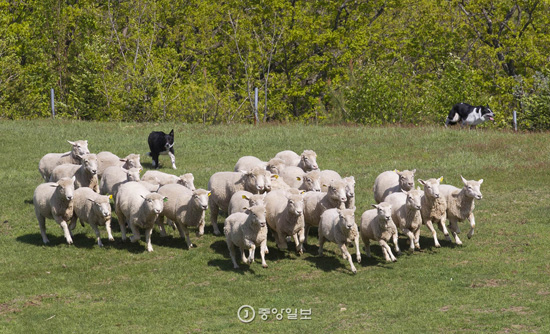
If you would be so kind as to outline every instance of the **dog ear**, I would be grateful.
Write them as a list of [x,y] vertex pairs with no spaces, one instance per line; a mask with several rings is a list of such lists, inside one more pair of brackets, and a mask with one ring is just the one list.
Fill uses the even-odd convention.
[[168,134],[173,137],[174,135],[174,130],[172,129],[170,133]]

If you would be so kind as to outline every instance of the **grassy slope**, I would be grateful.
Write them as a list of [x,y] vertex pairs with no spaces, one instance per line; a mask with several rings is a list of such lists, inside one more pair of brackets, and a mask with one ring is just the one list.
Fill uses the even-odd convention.
[[[74,246],[66,245],[59,227],[51,220],[46,221],[51,244],[43,247],[32,204],[32,192],[41,181],[37,168],[38,161],[44,153],[67,151],[69,147],[64,140],[87,139],[92,152],[109,150],[119,155],[147,152],[146,136],[152,130],[170,130],[172,124],[133,124],[35,121],[29,122],[1,121],[0,126],[0,252],[0,332],[7,332],[160,332],[211,332],[215,331],[312,332],[331,330],[354,333],[364,329],[370,332],[549,332],[550,326],[546,318],[550,312],[548,279],[550,272],[548,245],[550,237],[548,221],[550,171],[548,134],[519,134],[485,131],[446,131],[440,128],[311,127],[298,125],[254,127],[241,125],[223,126],[175,125],[178,173],[193,172],[197,187],[206,187],[209,176],[217,171],[230,170],[241,155],[254,155],[266,160],[282,149],[315,149],[320,167],[356,177],[358,216],[372,203],[372,182],[383,170],[417,168],[418,178],[445,177],[445,182],[459,186],[461,174],[470,179],[484,178],[482,189],[485,198],[476,207],[477,232],[471,241],[462,234],[464,247],[456,247],[443,240],[441,249],[435,249],[426,228],[422,229],[421,252],[402,255],[395,264],[383,264],[379,246],[372,246],[375,256],[358,265],[358,275],[353,275],[334,244],[328,244],[325,258],[316,257],[316,238],[312,237],[305,256],[277,251],[270,238],[269,269],[262,269],[258,261],[245,270],[233,271],[223,237],[213,237],[210,225],[201,239],[191,236],[199,248],[188,251],[175,232],[164,240],[156,232],[153,236],[154,253],[146,254],[143,240],[138,244],[123,244],[116,228],[114,244],[104,238],[105,249],[97,248],[91,227],[77,226]],[[236,311],[244,303],[255,307],[312,309],[312,320],[256,320],[246,325],[238,322]],[[143,155],[144,167],[150,168],[150,160]],[[160,161],[169,168],[169,160],[164,156]]]

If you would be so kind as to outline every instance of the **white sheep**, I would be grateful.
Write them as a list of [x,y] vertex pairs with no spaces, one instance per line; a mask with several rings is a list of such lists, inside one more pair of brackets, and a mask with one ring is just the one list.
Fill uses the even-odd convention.
[[295,188],[301,190],[308,191],[312,191],[321,192],[321,181],[320,183],[321,176],[319,170],[313,170],[308,172],[304,172],[301,168],[289,166],[284,169],[281,175],[285,183],[289,185],[291,188]]
[[50,178],[52,172],[55,167],[62,164],[80,164],[80,156],[90,153],[88,149],[88,144],[87,140],[80,140],[72,142],[68,140],[68,143],[72,145],[72,149],[70,152],[60,153],[49,153],[43,156],[39,162],[39,171],[44,180],[48,182]]
[[234,172],[247,171],[251,170],[255,167],[259,167],[265,170],[267,166],[267,162],[263,161],[256,157],[252,156],[244,156],[240,158],[239,158],[234,168]]
[[437,233],[433,226],[434,222],[444,234],[447,240],[450,240],[449,234],[445,225],[447,214],[446,215],[447,203],[445,197],[440,195],[440,183],[443,179],[443,176],[438,179],[433,178],[426,180],[419,179],[418,182],[424,186],[424,193],[421,199],[421,212],[423,223],[431,231],[435,247],[441,247],[437,237]]
[[283,178],[276,174],[273,174],[271,178],[271,187],[272,191],[275,190],[287,190],[292,188],[285,182],[284,182]]
[[304,201],[302,195],[291,190],[287,191],[283,190],[274,190],[267,194],[265,199],[267,215],[266,219],[269,226],[273,231],[274,238],[278,248],[282,250],[287,249],[286,237],[293,237],[296,245],[296,250],[298,254],[303,254],[305,250],[303,244],[305,236],[304,231],[305,226],[304,221]]
[[280,175],[282,171],[286,168],[286,166],[283,160],[278,158],[273,158],[267,162],[266,169],[267,170],[273,174]]
[[106,151],[102,151],[97,154],[98,164],[98,176],[102,178],[104,170],[111,166],[120,166],[126,169],[135,168],[143,169],[140,162],[140,154],[130,154],[124,158],[120,158],[114,154],[110,152]]
[[330,170],[323,170],[320,172],[321,176],[320,182],[321,184],[321,192],[327,192],[329,184],[334,181],[339,180],[343,180],[346,184],[346,195],[347,199],[345,203],[345,208],[355,208],[355,177],[351,176],[343,178],[336,171]]
[[447,217],[449,220],[449,227],[457,245],[461,245],[462,243],[458,236],[460,232],[458,225],[458,223],[468,219],[470,225],[470,229],[467,235],[469,239],[474,235],[475,219],[473,212],[475,205],[474,199],[481,200],[483,197],[480,189],[483,179],[477,181],[473,180],[467,180],[461,176],[461,179],[464,185],[462,189],[460,189],[450,185],[441,185],[440,187],[441,195],[447,200]]
[[134,235],[130,238],[131,242],[137,242],[141,239],[139,228],[145,228],[146,247],[148,252],[152,252],[153,248],[151,242],[151,234],[156,221],[163,208],[163,202],[166,197],[157,193],[151,193],[141,184],[137,182],[128,182],[123,184],[119,187],[118,194],[115,201],[115,211],[117,215],[121,231],[123,241],[126,241],[126,225],[127,223]]
[[250,192],[242,190],[244,191],[238,191],[231,197],[230,202],[228,208],[228,215],[237,212],[243,212],[249,207],[261,205],[265,205],[265,199],[266,193],[260,194],[253,194]]
[[56,166],[52,172],[50,178],[50,182],[56,182],[62,178],[75,176],[75,189],[82,187],[88,187],[92,189],[97,193],[99,193],[99,188],[97,172],[97,158],[95,154],[87,154],[82,156],[81,157],[81,164],[64,164]]
[[275,157],[276,158],[283,160],[286,166],[296,166],[301,168],[307,172],[313,170],[319,169],[316,160],[317,156],[315,152],[311,150],[304,150],[302,154],[299,155],[292,151],[288,150],[286,151],[282,151],[276,154]]
[[[420,227],[422,226],[421,205],[421,199],[424,193],[419,189],[413,189],[407,192],[404,191],[390,194],[385,198],[384,202],[389,203],[392,208],[392,219],[397,228],[405,234],[409,239],[409,248],[412,253],[415,248],[420,249],[419,241],[420,233]],[[398,245],[398,235],[394,234],[393,240],[397,254],[401,254]]]
[[39,225],[43,241],[45,244],[49,243],[46,233],[46,229],[45,222],[46,218],[55,220],[63,230],[65,238],[68,244],[73,244],[72,234],[67,223],[71,221],[73,215],[74,193],[74,185],[75,177],[70,178],[62,178],[56,182],[42,183],[34,190],[33,201],[35,212]]
[[181,238],[186,240],[187,245],[189,249],[196,247],[190,242],[188,227],[198,227],[197,235],[204,233],[205,217],[205,212],[208,207],[208,198],[210,194],[207,190],[201,189],[196,189],[192,191],[182,185],[176,184],[168,184],[159,188],[158,193],[168,198],[164,203],[163,210],[159,217],[159,225],[162,226],[164,217],[168,218],[175,223]]
[[194,177],[192,173],[188,173],[178,176],[162,172],[155,170],[150,170],[145,172],[141,179],[143,181],[163,186],[167,184],[179,184],[184,186],[191,190],[195,190],[194,181]]
[[331,182],[338,180],[342,180],[342,178],[339,173],[333,170],[320,170],[320,175],[321,191],[326,192],[327,192],[328,186]]
[[383,201],[385,197],[392,193],[399,192],[402,190],[408,191],[414,188],[414,175],[417,169],[413,169],[412,171],[407,170],[401,171],[386,171],[380,174],[375,180],[373,189],[375,202],[379,203]]
[[[235,247],[240,248],[242,262],[250,264],[254,262],[255,250],[259,245],[262,264],[263,269],[268,267],[265,260],[265,255],[268,251],[266,241],[267,243],[266,206],[254,206],[249,208],[244,212],[239,212],[232,214],[226,218],[224,225],[224,232],[233,265],[235,269],[240,268],[236,260]],[[247,259],[244,253],[245,249],[249,251],[249,255]]]
[[140,181],[140,169],[136,168],[124,169],[123,167],[115,166],[111,166],[106,168],[101,179],[99,188],[100,194],[107,195],[113,195],[113,198],[116,199],[117,192],[120,185],[127,182],[132,181]]
[[345,189],[346,185],[343,180],[338,180],[331,183],[328,188],[328,192],[306,192],[304,196],[304,208],[305,230],[305,239],[304,243],[307,244],[307,239],[310,227],[318,226],[322,214],[325,210],[333,208],[338,208],[342,209],[346,207],[344,204],[347,199]]
[[239,190],[245,190],[254,194],[263,193],[270,190],[271,186],[271,174],[264,169],[257,167],[247,172],[217,172],[210,177],[208,184],[208,190],[212,192],[209,201],[211,220],[215,235],[221,235],[217,223],[217,218],[220,211],[227,213],[230,200],[232,195]]
[[372,205],[375,209],[368,210],[363,213],[361,217],[360,233],[362,241],[365,245],[365,249],[367,257],[371,257],[370,246],[370,240],[378,241],[382,249],[383,254],[387,262],[397,261],[391,250],[387,242],[392,239],[395,234],[397,234],[397,229],[391,217],[392,215],[392,209],[390,203],[382,202],[377,205]]
[[84,225],[83,222],[87,222],[91,226],[95,233],[97,241],[99,247],[103,247],[98,226],[105,226],[110,241],[114,241],[111,230],[111,208],[109,200],[109,196],[99,195],[91,189],[86,187],[75,189],[74,196],[74,214],[72,220],[71,226],[75,225],[77,219],[80,219],[81,224]]
[[346,209],[342,210],[334,208],[325,211],[321,216],[318,232],[319,238],[319,248],[318,252],[319,256],[323,256],[323,246],[325,241],[335,242],[342,251],[343,258],[348,260],[354,275],[357,271],[353,263],[351,254],[348,252],[346,244],[353,242],[355,244],[357,261],[359,264],[361,261],[361,257],[359,247],[359,233],[354,214],[355,209]]

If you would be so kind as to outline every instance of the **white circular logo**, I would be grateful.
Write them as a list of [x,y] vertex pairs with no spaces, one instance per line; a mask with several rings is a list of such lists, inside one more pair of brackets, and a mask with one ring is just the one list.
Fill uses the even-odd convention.
[[244,323],[249,323],[253,321],[255,317],[255,309],[248,305],[242,305],[238,310],[237,315],[240,321]]

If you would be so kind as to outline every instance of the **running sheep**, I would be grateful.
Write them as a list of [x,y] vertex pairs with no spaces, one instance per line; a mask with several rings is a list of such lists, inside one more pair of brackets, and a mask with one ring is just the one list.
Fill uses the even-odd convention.
[[383,201],[385,197],[392,193],[399,192],[402,190],[408,191],[414,188],[414,175],[417,169],[413,169],[412,171],[407,170],[401,171],[386,171],[380,174],[375,180],[373,189],[375,202],[379,203]]
[[162,186],[169,184],[179,184],[184,186],[191,190],[195,190],[194,181],[194,177],[192,173],[188,173],[178,176],[154,170],[150,170],[145,172],[141,179],[143,181]]
[[228,212],[229,203],[231,198],[234,193],[241,190],[245,190],[254,194],[263,193],[271,190],[271,174],[264,169],[257,167],[247,172],[217,172],[210,177],[208,184],[208,189],[211,193],[209,201],[211,220],[215,235],[221,235],[217,222],[219,211]]
[[363,213],[361,217],[360,233],[362,241],[365,245],[365,249],[367,257],[371,258],[370,245],[370,240],[378,241],[382,249],[384,257],[387,262],[393,262],[397,261],[390,248],[387,242],[392,239],[395,234],[397,234],[397,229],[392,219],[392,208],[390,204],[385,202],[382,202],[377,205],[372,205],[375,209],[368,210]]
[[242,212],[246,211],[246,208],[254,206],[263,205],[265,206],[265,199],[266,193],[260,194],[253,194],[247,191],[239,191],[232,195],[229,205],[228,210],[228,215],[238,212]]
[[80,164],[80,157],[86,154],[90,154],[88,148],[88,144],[87,140],[79,140],[74,142],[70,141],[66,141],[73,146],[71,152],[59,153],[49,153],[43,156],[39,162],[39,171],[45,182],[49,182],[52,171],[55,167],[62,164]]
[[97,158],[95,154],[87,154],[80,157],[81,159],[81,165],[75,164],[63,164],[54,168],[50,177],[50,182],[56,182],[62,178],[75,176],[75,189],[82,187],[88,187],[97,193],[99,193],[99,188],[97,172]]
[[321,176],[319,170],[313,170],[308,172],[304,172],[301,168],[297,167],[286,167],[281,174],[282,180],[292,188],[295,188],[299,190],[321,192]]
[[424,186],[424,193],[421,199],[421,214],[423,223],[431,231],[435,247],[439,248],[441,246],[437,238],[437,233],[432,224],[436,223],[439,229],[444,233],[446,239],[450,240],[449,234],[445,225],[447,214],[446,212],[447,208],[447,202],[445,197],[440,195],[440,183],[443,179],[443,176],[438,179],[433,178],[426,180],[419,179],[418,182]]
[[256,157],[252,156],[244,156],[240,158],[239,158],[234,168],[234,172],[247,171],[249,171],[256,167],[259,167],[265,170],[267,166],[267,162],[263,161]]
[[102,151],[97,154],[98,164],[98,176],[102,178],[105,169],[111,166],[120,166],[126,169],[135,168],[143,169],[140,162],[140,154],[130,154],[124,158],[120,158],[114,154],[110,152],[106,151]]
[[[393,193],[387,196],[384,201],[392,206],[392,219],[399,232],[399,230],[409,238],[410,251],[413,252],[415,248],[420,249],[419,239],[420,235],[420,227],[422,226],[421,205],[422,192],[419,187],[418,189],[413,189],[407,192],[401,192]],[[401,254],[398,245],[398,235],[394,233],[393,240],[397,254]]]
[[205,212],[208,207],[208,198],[210,194],[207,190],[201,189],[197,189],[192,191],[182,185],[176,184],[169,184],[161,187],[157,193],[164,196],[168,199],[164,203],[162,212],[159,216],[159,225],[163,226],[164,216],[174,222],[177,228],[181,238],[185,240],[189,249],[197,246],[190,242],[188,227],[198,227],[197,236],[204,234],[205,218]]
[[319,248],[318,252],[319,256],[323,256],[323,246],[326,241],[335,242],[341,250],[344,260],[348,260],[352,271],[355,275],[357,271],[353,263],[351,254],[348,251],[346,245],[353,242],[355,244],[357,261],[359,264],[361,261],[361,257],[359,247],[359,233],[354,214],[355,209],[344,209],[342,210],[334,208],[325,211],[321,216],[318,232],[319,238]]
[[286,151],[282,151],[276,154],[275,157],[276,158],[283,160],[286,166],[296,166],[302,168],[306,172],[313,170],[319,169],[316,160],[317,156],[315,152],[311,150],[304,150],[302,154],[299,155],[292,151],[288,150]]
[[42,183],[34,190],[33,201],[35,212],[39,225],[41,234],[44,244],[49,243],[46,233],[46,228],[45,224],[46,218],[53,219],[59,224],[63,231],[66,240],[68,244],[73,244],[72,234],[67,223],[72,220],[74,206],[74,186],[75,176],[71,178],[62,178],[56,182]]
[[267,214],[266,219],[269,226],[273,231],[274,238],[278,248],[283,251],[288,248],[286,237],[293,237],[296,245],[296,250],[298,254],[303,254],[305,250],[303,244],[305,236],[304,233],[304,203],[303,196],[293,190],[274,190],[266,195],[265,201]]
[[163,208],[163,201],[167,198],[157,193],[152,193],[140,183],[136,182],[128,182],[120,186],[115,202],[115,211],[117,215],[121,231],[123,241],[126,241],[126,223],[134,233],[130,239],[132,243],[139,241],[141,237],[139,228],[145,229],[146,246],[147,252],[152,252],[153,248],[151,242],[151,234],[156,221]]
[[[244,212],[239,212],[232,214],[226,218],[224,225],[224,232],[231,259],[235,270],[239,268],[236,260],[235,247],[239,248],[242,261],[244,263],[252,264],[254,261],[256,247],[260,246],[260,254],[263,268],[267,268],[268,266],[265,260],[265,255],[268,251],[266,241],[267,243],[266,206],[254,206],[249,208]],[[245,250],[249,251],[248,259],[245,256]]]
[[111,166],[106,168],[101,179],[99,188],[100,194],[107,195],[113,195],[113,198],[116,200],[118,189],[121,185],[127,182],[136,181],[136,182],[140,180],[140,169],[136,168],[124,169],[123,167],[115,166]]
[[441,185],[440,187],[441,195],[447,200],[447,208],[446,213],[449,220],[449,227],[457,245],[462,245],[462,241],[458,237],[460,230],[457,223],[468,219],[470,225],[470,229],[467,235],[469,239],[474,235],[475,219],[473,212],[475,208],[475,204],[474,200],[481,200],[483,197],[480,189],[483,179],[477,181],[473,180],[467,180],[461,176],[463,186],[462,190],[451,185]]
[[72,219],[71,226],[75,226],[77,218],[79,219],[83,227],[85,222],[91,226],[95,233],[97,241],[99,247],[103,247],[98,226],[105,226],[110,241],[114,241],[111,230],[111,208],[109,200],[109,196],[100,195],[89,188],[83,187],[75,190],[74,195],[74,214]]

